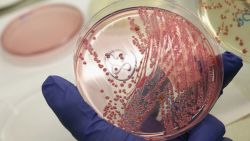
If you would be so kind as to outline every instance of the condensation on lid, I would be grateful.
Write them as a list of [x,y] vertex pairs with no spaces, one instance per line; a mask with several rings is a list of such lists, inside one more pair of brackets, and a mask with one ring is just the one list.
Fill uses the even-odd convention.
[[5,29],[2,35],[2,45],[4,49],[13,54],[23,56],[28,56],[43,53],[49,51],[53,49],[61,46],[66,43],[80,30],[83,23],[83,17],[80,11],[76,8],[70,5],[62,4],[53,4],[49,5],[43,6],[34,9],[21,15],[13,20]]

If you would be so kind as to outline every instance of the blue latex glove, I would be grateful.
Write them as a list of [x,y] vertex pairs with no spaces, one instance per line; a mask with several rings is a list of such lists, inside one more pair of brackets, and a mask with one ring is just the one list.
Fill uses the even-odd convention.
[[[110,124],[98,116],[89,105],[85,103],[83,99],[80,95],[77,89],[73,84],[62,78],[58,76],[49,76],[42,86],[42,90],[45,98],[48,104],[57,116],[61,122],[71,133],[77,140],[82,141],[143,141],[144,139],[133,135],[122,130]],[[187,133],[171,141],[229,141],[230,139],[223,138],[225,131],[225,127],[222,122],[217,119],[211,115],[208,115],[205,119],[193,128]],[[224,80],[223,89],[230,82],[240,69],[242,66],[242,60],[234,55],[228,52],[223,54],[224,68]]]

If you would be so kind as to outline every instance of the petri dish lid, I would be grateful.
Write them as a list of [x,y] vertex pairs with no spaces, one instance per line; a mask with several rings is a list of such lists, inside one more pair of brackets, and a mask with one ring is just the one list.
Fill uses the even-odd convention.
[[4,31],[2,35],[2,45],[4,49],[13,54],[21,56],[28,56],[46,52],[61,46],[66,43],[77,33],[78,33],[83,23],[83,18],[81,12],[76,8],[72,6],[64,4],[49,4],[51,5],[42,6],[31,10],[21,15],[8,24]]
[[16,4],[24,0],[1,0],[0,3],[0,10],[11,6]]
[[230,51],[241,57],[246,61],[249,62],[250,60],[250,42],[248,38],[249,38],[250,32],[250,1],[248,0],[229,0],[225,1],[217,0],[198,0],[199,4],[199,14],[202,20],[207,27],[211,30],[213,34],[226,50]]
[[136,135],[141,136],[147,139],[157,140],[170,139],[180,135],[195,125],[203,119],[211,109],[217,98],[221,89],[223,73],[222,62],[217,42],[212,38],[199,21],[199,19],[182,8],[168,1],[154,0],[147,0],[141,1],[127,0],[114,3],[100,11],[82,31],[77,44],[78,48],[74,57],[75,63],[75,73],[77,82],[77,86],[84,99],[91,105],[98,115],[112,124]]

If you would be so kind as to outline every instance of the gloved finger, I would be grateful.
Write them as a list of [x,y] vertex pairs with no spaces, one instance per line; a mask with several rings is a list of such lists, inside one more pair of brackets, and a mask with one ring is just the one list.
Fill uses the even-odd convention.
[[72,134],[77,140],[84,141],[144,141],[140,138],[126,132],[108,123],[100,118],[99,117],[88,104],[86,104],[80,95],[77,89],[73,84],[62,78],[57,76],[49,76],[43,84],[42,88],[43,94],[48,104],[57,116],[61,122]]
[[243,65],[242,60],[242,59],[235,55],[229,52],[226,52],[222,54],[223,63],[224,69],[224,75],[223,88],[225,88],[232,80],[239,71]]
[[212,115],[208,115],[205,119],[193,128],[190,130],[188,134],[189,134],[188,141],[222,141],[224,139],[223,137],[225,133],[225,127],[223,123],[213,116]]

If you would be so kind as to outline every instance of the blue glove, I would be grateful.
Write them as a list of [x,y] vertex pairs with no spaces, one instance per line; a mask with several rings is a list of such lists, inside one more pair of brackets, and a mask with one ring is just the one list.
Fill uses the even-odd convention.
[[[142,138],[135,136],[120,129],[110,124],[104,120],[99,117],[94,111],[83,99],[74,85],[66,80],[58,76],[49,76],[44,83],[42,87],[42,91],[45,98],[48,104],[57,116],[66,129],[67,128],[76,139],[80,141],[145,141]],[[205,119],[193,128],[187,133],[171,141],[229,141],[230,139],[223,138],[225,131],[225,127],[222,122],[217,119],[211,115],[208,115]],[[223,88],[227,86],[240,69],[242,66],[242,60],[236,56],[228,52],[223,54],[224,68],[224,81]]]

